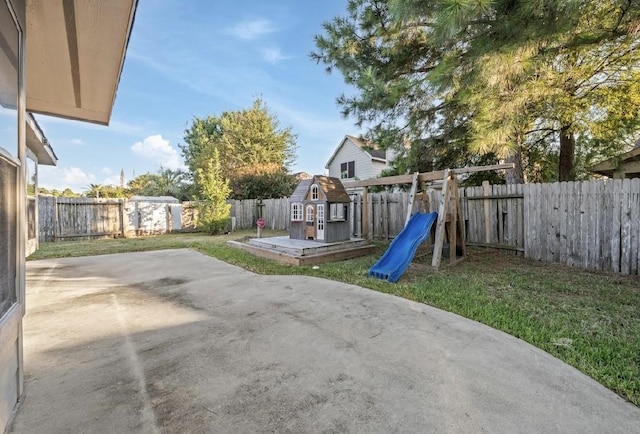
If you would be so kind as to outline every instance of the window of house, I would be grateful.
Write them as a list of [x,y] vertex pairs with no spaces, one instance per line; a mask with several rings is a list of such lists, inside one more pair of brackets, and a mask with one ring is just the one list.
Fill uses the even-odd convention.
[[318,186],[315,184],[311,186],[311,200],[318,200],[319,196],[318,190]]
[[303,210],[303,205],[300,203],[293,203],[291,209],[291,220],[294,221],[302,221],[303,219],[303,214],[302,216]]
[[344,204],[340,203],[336,203],[334,204],[330,204],[330,219],[333,221],[342,221],[346,220],[347,210],[348,206]]
[[350,162],[341,163],[340,169],[341,173],[341,179],[355,178],[355,161],[348,161]]
[[26,185],[27,191],[27,196],[36,197],[37,179],[37,165],[35,160],[29,155],[27,155],[27,187]]
[[306,222],[313,222],[314,220],[314,210],[313,206],[309,205],[308,205],[306,209]]
[[3,113],[0,117],[0,322],[5,315],[17,301],[17,233],[16,229],[18,225],[17,216],[18,207],[16,193],[18,186],[18,175],[23,168],[19,168],[14,159],[18,149],[18,95],[19,85],[18,76],[21,56],[19,48],[20,33],[6,2],[0,2],[0,39],[2,47],[0,51],[0,109]]

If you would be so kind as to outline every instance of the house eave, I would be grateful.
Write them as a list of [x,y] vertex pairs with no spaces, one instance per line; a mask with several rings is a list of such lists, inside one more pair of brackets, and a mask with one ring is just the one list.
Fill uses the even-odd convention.
[[634,148],[634,149],[618,156],[613,157],[603,161],[589,168],[589,171],[598,174],[610,177],[625,163],[633,160],[637,157],[640,158],[640,148]]
[[26,109],[31,112],[108,125],[111,115],[135,16],[137,0],[84,1],[64,0],[58,1],[42,0],[26,0]]
[[58,158],[39,125],[31,113],[28,113],[25,119],[27,127],[26,130],[26,145],[36,157],[39,165],[46,165],[53,166],[57,165]]

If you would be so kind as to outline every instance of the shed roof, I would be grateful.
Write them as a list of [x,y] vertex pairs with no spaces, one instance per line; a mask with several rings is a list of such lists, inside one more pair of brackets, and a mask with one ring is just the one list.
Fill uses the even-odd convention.
[[351,201],[340,179],[333,177],[323,176],[317,175],[313,177],[313,182],[319,185],[326,196],[328,202],[341,203],[347,203]]
[[177,198],[170,196],[139,196],[135,195],[130,198],[130,201],[141,202],[167,203],[181,203]]
[[290,202],[300,202],[304,201],[312,184],[317,184],[325,194],[328,202],[339,203],[347,203],[351,201],[342,183],[338,178],[319,175],[315,175],[310,179],[302,180],[296,188],[290,198]]
[[312,179],[305,179],[300,182],[292,194],[290,198],[290,202],[301,202],[304,200],[312,182]]

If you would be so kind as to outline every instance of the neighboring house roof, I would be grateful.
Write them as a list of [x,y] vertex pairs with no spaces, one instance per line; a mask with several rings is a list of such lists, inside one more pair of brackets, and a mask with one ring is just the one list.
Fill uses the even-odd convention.
[[592,172],[610,177],[614,177],[614,172],[621,171],[627,173],[640,173],[640,140],[638,140],[632,150],[617,156],[613,157],[593,166],[589,170]]
[[290,198],[290,202],[303,202],[312,184],[317,184],[325,194],[328,202],[339,203],[347,203],[351,201],[341,181],[337,178],[317,175],[312,178],[301,181],[296,188]]
[[26,146],[34,153],[38,160],[38,164],[54,166],[57,164],[57,157],[39,125],[31,113],[27,113],[26,120]]
[[346,142],[348,139],[357,146],[367,155],[373,160],[378,161],[385,163],[387,162],[386,157],[385,151],[377,149],[377,146],[374,144],[369,142],[365,142],[358,138],[350,135],[345,135],[344,139],[340,143],[337,147],[332,155],[327,162],[325,166],[328,169],[330,165]]
[[299,181],[312,178],[312,175],[308,174],[307,172],[301,171],[302,172],[297,172],[292,175],[295,179]]
[[138,0],[81,1],[33,1],[26,1],[26,87],[26,107],[27,111],[108,125],[111,114],[135,15]]

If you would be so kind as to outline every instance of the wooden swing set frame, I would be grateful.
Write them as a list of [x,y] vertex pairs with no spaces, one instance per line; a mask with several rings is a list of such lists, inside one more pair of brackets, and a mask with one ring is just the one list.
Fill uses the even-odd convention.
[[467,253],[464,221],[458,192],[457,175],[496,170],[504,170],[513,169],[514,165],[510,163],[485,166],[477,166],[429,172],[378,178],[360,181],[343,182],[344,187],[348,189],[362,189],[362,237],[366,239],[370,238],[368,222],[368,201],[369,187],[376,186],[386,186],[411,183],[405,227],[413,212],[414,206],[419,186],[422,186],[423,194],[427,185],[442,181],[442,193],[439,200],[437,221],[433,230],[434,236],[433,253],[431,267],[437,270],[442,264],[442,253],[445,240],[449,242],[449,249],[448,262],[444,265],[455,265],[464,259]]

